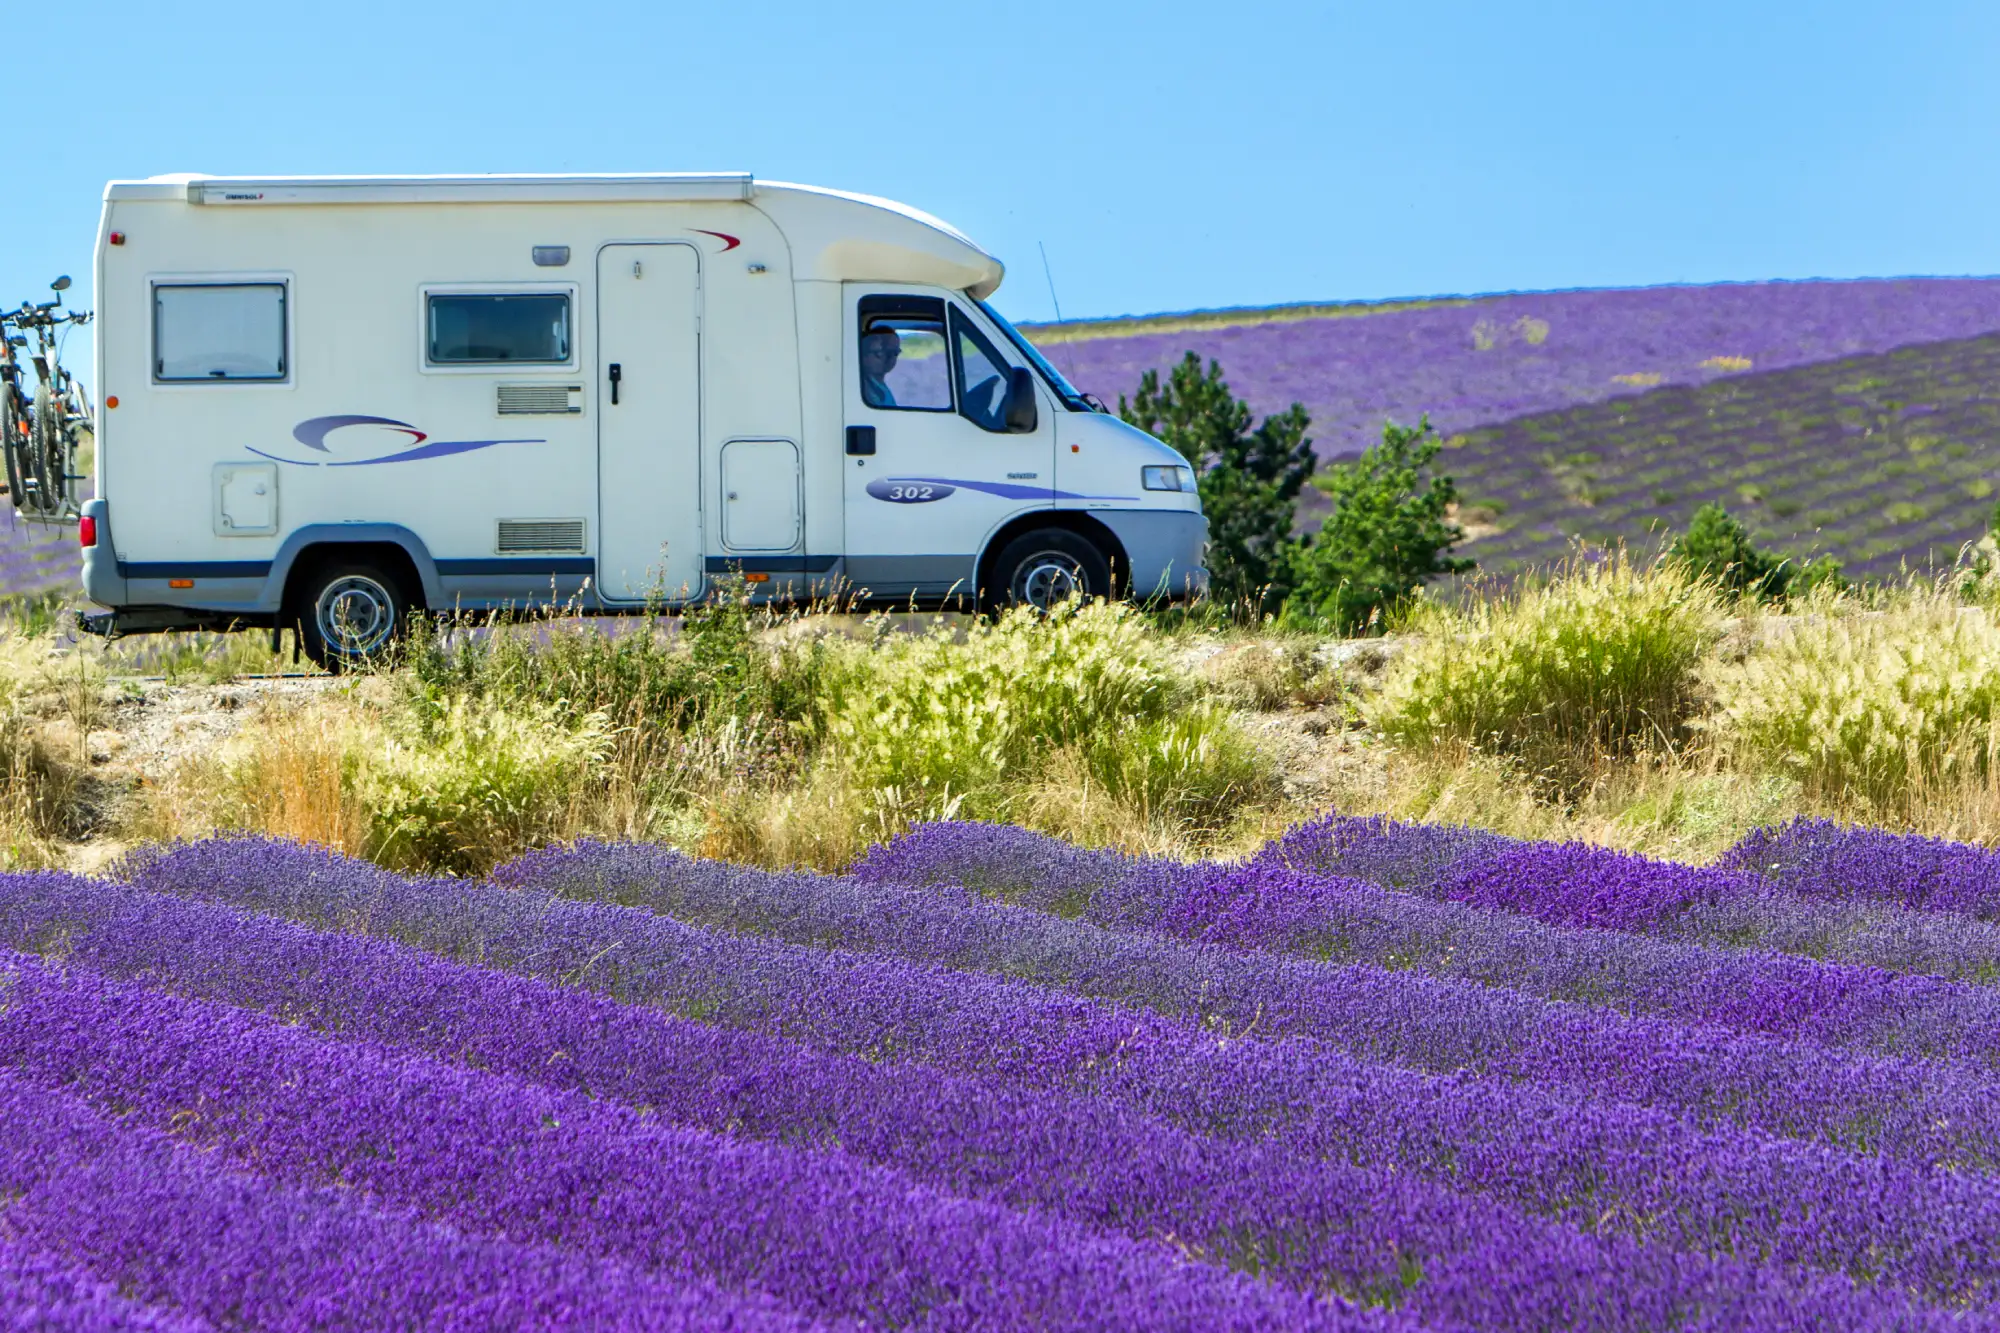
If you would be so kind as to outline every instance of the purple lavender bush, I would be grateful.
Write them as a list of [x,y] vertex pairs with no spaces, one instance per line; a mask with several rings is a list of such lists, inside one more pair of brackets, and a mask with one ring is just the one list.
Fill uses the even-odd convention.
[[345,1038],[419,1051],[535,1083],[642,1106],[661,1121],[810,1146],[821,1142],[967,1197],[991,1198],[1145,1239],[1169,1234],[1217,1264],[1254,1267],[1267,1278],[1371,1301],[1392,1295],[1414,1315],[1475,1326],[1630,1329],[1662,1326],[1678,1310],[1778,1327],[1838,1323],[1857,1306],[1852,1291],[1610,1237],[1596,1238],[1406,1176],[1303,1160],[1272,1147],[1201,1140],[1110,1102],[1032,1091],[922,1068],[819,1053],[792,1042],[696,1024],[561,987],[445,961],[378,940],[312,931],[225,907],[81,881],[22,877],[0,883],[0,940],[60,937],[65,962],[169,991],[256,1009]]
[[39,1084],[66,1089],[132,1124],[175,1135],[299,1188],[342,1186],[445,1223],[688,1281],[749,1288],[823,1319],[910,1328],[1396,1329],[1400,1321],[1372,1319],[1344,1302],[1306,1298],[1213,1266],[1185,1264],[1171,1251],[940,1193],[825,1146],[810,1152],[654,1124],[634,1110],[360,1042],[335,1043],[230,1007],[170,997],[12,954],[10,1002],[0,1021],[0,1064]]
[[[1244,865],[1179,864],[1080,849],[1023,829],[970,822],[927,824],[871,852],[855,869],[860,879],[908,886],[959,885],[1019,905],[1059,911],[1108,928],[1150,931],[1186,940],[1464,979],[1546,998],[1891,1054],[1969,1060],[2000,1068],[2000,991],[1765,950],[1698,944],[1551,924],[1513,911],[1488,910],[1381,887],[1381,883],[1436,889],[1456,850],[1512,845],[1474,830],[1370,819],[1317,820],[1289,832],[1263,855]],[[1294,863],[1337,867],[1344,875],[1294,868]]]
[[[1355,876],[1383,886],[1443,899],[1510,896],[1514,907],[1540,916],[1539,904],[1560,921],[1593,894],[1615,891],[1634,915],[1630,924],[1646,933],[1703,946],[1748,947],[1949,980],[1988,983],[2000,976],[2000,924],[1953,912],[1903,910],[1896,892],[1858,892],[1837,888],[1851,869],[1832,869],[1831,892],[1809,876],[1787,878],[1782,861],[1818,843],[1810,825],[1797,844],[1755,833],[1710,869],[1684,867],[1599,849],[1575,847],[1554,851],[1472,830],[1334,815],[1293,828],[1261,853],[1258,859],[1310,871]],[[1939,853],[1962,877],[1983,854],[1971,848]],[[1532,888],[1508,890],[1506,880],[1528,876]],[[1546,884],[1532,881],[1537,865],[1552,878]],[[1598,884],[1599,874],[1617,879],[1615,889]],[[1862,837],[1854,846],[1874,846],[1874,840]],[[1772,874],[1757,874],[1768,862]]]
[[1243,865],[1185,865],[1079,850],[1008,827],[937,824],[871,854],[851,877],[762,872],[635,845],[588,844],[523,856],[484,882],[404,877],[315,848],[241,837],[139,852],[108,879],[0,874],[0,1300],[52,1303],[44,1328],[664,1328],[1313,1328],[1391,1330],[2000,1329],[2000,991],[1687,937],[1730,920],[1804,931],[1809,911],[2000,928],[1970,916],[1886,902],[1843,863],[1941,866],[1925,899],[1978,909],[1937,889],[1966,857],[1938,847],[1860,849],[1823,830],[1783,829],[1719,871],[1374,820],[1306,826]]
[[27,1333],[207,1333],[212,1327],[206,1321],[135,1302],[120,1295],[113,1286],[18,1241],[0,1240],[0,1312],[4,1312],[5,1328]]
[[[424,1224],[401,1210],[368,1207],[348,1189],[298,1189],[219,1166],[213,1157],[92,1107],[49,1084],[0,1069],[0,1187],[7,1191],[6,1234],[18,1243],[68,1260],[104,1279],[121,1297],[153,1306],[158,1327],[340,1330],[357,1333],[408,1326],[461,1331],[566,1327],[620,1331],[713,1330],[808,1330],[817,1326],[764,1300],[733,1297],[710,1286],[667,1283],[588,1257]],[[79,1328],[146,1328],[146,1315],[112,1306],[104,1322]],[[21,1321],[25,1306],[0,1307],[9,1327],[38,1327]]]
[[[399,881],[369,867],[339,876],[337,859],[266,843],[254,860],[242,843],[217,842],[171,851],[135,869],[139,881],[267,910],[304,911],[303,920],[422,932],[392,937],[480,957],[577,955],[579,944],[547,937],[551,925],[599,941],[584,955],[617,986],[635,956],[616,940],[643,924],[597,905],[608,900],[658,911],[669,940],[692,924],[769,935],[801,946],[886,953],[926,965],[993,973],[1092,998],[1142,1007],[1221,1031],[1312,1037],[1360,1058],[1424,1070],[1575,1087],[1696,1117],[1927,1162],[2000,1161],[2000,1113],[1975,1070],[1834,1051],[1812,1044],[1550,1003],[1514,992],[1357,966],[1339,968],[1124,934],[1025,910],[805,874],[777,874],[696,860],[653,846],[595,843],[531,854],[496,871],[497,882],[516,887],[515,903],[494,903],[490,893]],[[558,910],[550,895],[584,899],[595,911]],[[721,1002],[712,988],[692,1002],[707,1007]]]
[[[1846,1153],[1753,1131],[1692,1128],[1683,1117],[1535,1079],[1434,1077],[1360,1061],[1318,1040],[1251,1037],[1267,1008],[1243,1004],[1241,1021],[1206,1028],[973,973],[747,937],[713,935],[643,911],[557,901],[521,886],[504,893],[448,882],[409,882],[325,853],[275,844],[207,843],[145,857],[133,869],[152,890],[202,896],[222,879],[239,902],[309,920],[341,920],[374,933],[724,1024],[775,1033],[825,1050],[921,1063],[1034,1088],[1110,1099],[1209,1138],[1279,1142],[1291,1153],[1411,1172],[1597,1232],[1609,1230],[1716,1256],[1757,1255],[1874,1281],[1893,1271],[1893,1285],[1950,1300],[1973,1299],[1989,1282],[1959,1251],[1989,1231],[1984,1178],[1960,1179],[1957,1157],[1937,1166]],[[1871,1133],[1876,1107],[1857,1104],[1853,1069],[1824,1081],[1848,1096],[1828,1109],[1849,1132]],[[1556,1058],[1632,1062],[1581,1033]],[[536,863],[574,886],[594,878],[590,861],[545,857]],[[753,892],[758,874],[714,866],[717,892]],[[1801,1080],[1796,1067],[1780,1074],[1763,1100],[1780,1105]],[[1378,1014],[1377,1027],[1391,1030],[1424,1012],[1405,1003]],[[1194,977],[1185,981],[1204,993],[1229,990],[1227,978]]]
[[1753,831],[1726,854],[1718,864],[1758,875],[1774,887],[1801,897],[1878,902],[1917,911],[1958,913],[1988,921],[2000,919],[2000,853],[1981,847],[1876,829],[1840,825],[1828,820],[1799,818],[1779,827]]

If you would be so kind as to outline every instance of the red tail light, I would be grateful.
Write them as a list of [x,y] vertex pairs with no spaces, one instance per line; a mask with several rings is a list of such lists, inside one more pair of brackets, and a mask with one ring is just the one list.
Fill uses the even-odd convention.
[[91,548],[97,544],[97,527],[95,517],[88,515],[80,517],[78,527],[80,547]]

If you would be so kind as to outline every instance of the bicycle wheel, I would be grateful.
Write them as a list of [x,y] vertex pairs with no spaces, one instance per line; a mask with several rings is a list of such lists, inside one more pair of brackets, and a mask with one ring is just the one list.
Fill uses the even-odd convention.
[[34,512],[41,517],[54,517],[60,513],[63,491],[62,408],[46,384],[37,387],[31,433],[32,437],[31,464],[34,475],[30,489]]
[[6,380],[0,378],[0,454],[4,454],[6,477],[10,496],[17,508],[24,501],[22,455],[30,445],[27,429],[29,423],[23,414],[21,401],[13,385]]

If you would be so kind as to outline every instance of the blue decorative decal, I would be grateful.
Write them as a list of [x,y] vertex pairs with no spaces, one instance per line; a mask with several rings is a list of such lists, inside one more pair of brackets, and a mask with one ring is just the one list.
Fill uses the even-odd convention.
[[865,489],[871,497],[898,503],[921,503],[944,498],[960,488],[1014,500],[1113,500],[1136,501],[1138,497],[1073,493],[1042,486],[1031,486],[1014,483],[928,477],[880,479],[869,483]]
[[942,499],[954,493],[956,485],[932,480],[891,478],[872,481],[866,487],[867,494],[878,499],[902,504],[926,503]]
[[[246,446],[249,453],[281,463],[308,466],[348,467],[412,461],[447,456],[505,444],[543,444],[547,439],[498,439],[431,442],[425,432],[398,420],[367,415],[349,414],[311,418],[294,427],[293,440],[324,458],[297,458]],[[384,432],[408,437],[388,452],[381,452]],[[339,449],[329,442],[329,437],[350,430],[355,433],[338,440]],[[340,457],[340,453],[352,453],[360,456]]]

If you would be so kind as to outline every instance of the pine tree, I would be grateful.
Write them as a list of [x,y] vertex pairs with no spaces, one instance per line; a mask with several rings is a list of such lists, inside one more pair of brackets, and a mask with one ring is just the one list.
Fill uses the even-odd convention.
[[1213,359],[1204,374],[1198,355],[1191,351],[1172,370],[1164,389],[1156,371],[1147,371],[1131,404],[1120,395],[1118,415],[1178,450],[1193,465],[1209,527],[1211,592],[1219,601],[1260,607],[1283,600],[1296,498],[1313,473],[1317,461],[1308,438],[1309,416],[1299,403],[1253,427],[1250,407],[1233,395]]
[[1822,585],[1846,586],[1840,562],[1824,555],[1803,563],[1756,547],[1743,524],[1716,502],[1701,506],[1694,514],[1687,530],[1668,547],[1668,558],[1682,562],[1694,575],[1714,580],[1720,587],[1769,602],[1800,596]]

